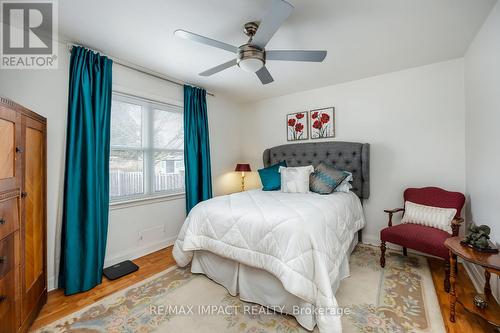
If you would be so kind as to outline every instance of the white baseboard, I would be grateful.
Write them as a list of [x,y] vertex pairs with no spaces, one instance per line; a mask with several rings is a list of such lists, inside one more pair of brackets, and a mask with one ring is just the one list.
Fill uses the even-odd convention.
[[[104,268],[126,260],[133,260],[165,248],[174,244],[177,236],[173,236],[158,242],[154,243],[144,247],[136,248],[118,253],[109,258],[105,258]],[[57,289],[55,283],[55,277],[48,277],[48,291]]]
[[[363,244],[374,245],[372,246],[380,247],[381,242],[380,240],[380,236],[366,235],[363,234],[362,241]],[[387,242],[385,246],[389,249],[401,251],[402,247],[398,245]],[[427,256],[429,256],[427,254],[423,254],[408,248],[408,252],[411,253],[421,254]]]
[[[380,246],[380,237],[374,236],[375,235],[362,234],[362,243],[376,246]],[[357,235],[354,236],[357,237]]]
[[47,285],[48,291],[51,291],[57,289],[55,285],[55,278],[52,276],[53,277],[49,277],[47,282],[48,286]]
[[485,279],[483,275],[480,271],[477,266],[471,263],[462,261],[463,265],[471,280],[475,288],[478,292],[482,292],[483,287],[485,282]]
[[105,259],[104,268],[126,260],[132,260],[146,255],[157,251],[167,247],[173,245],[178,236],[173,236],[158,242],[145,246],[146,247],[135,248],[131,250],[123,251],[114,255],[111,257]]

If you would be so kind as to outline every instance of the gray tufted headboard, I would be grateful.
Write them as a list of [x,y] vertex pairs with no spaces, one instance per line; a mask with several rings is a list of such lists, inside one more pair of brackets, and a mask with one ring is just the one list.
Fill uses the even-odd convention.
[[288,166],[299,166],[314,165],[315,167],[321,162],[339,169],[351,172],[353,174],[352,191],[362,199],[368,199],[370,194],[369,161],[369,144],[358,143],[354,142],[319,142],[317,143],[308,143],[290,144],[273,147],[265,150],[263,154],[263,158],[264,166],[266,167],[284,160],[286,161]]

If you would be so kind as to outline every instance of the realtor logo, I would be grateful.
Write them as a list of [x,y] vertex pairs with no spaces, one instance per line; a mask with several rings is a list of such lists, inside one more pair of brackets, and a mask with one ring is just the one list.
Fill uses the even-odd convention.
[[50,0],[33,0],[31,1],[1,1],[1,8],[2,29],[1,36],[1,59],[0,68],[9,69],[53,69],[57,68],[57,54],[58,50],[57,41],[57,2]]

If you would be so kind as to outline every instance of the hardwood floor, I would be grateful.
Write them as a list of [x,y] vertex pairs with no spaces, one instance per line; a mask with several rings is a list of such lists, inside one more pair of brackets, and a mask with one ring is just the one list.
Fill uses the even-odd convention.
[[[89,292],[66,297],[62,291],[58,290],[50,292],[48,297],[48,301],[33,325],[32,330],[39,328],[81,309],[111,294],[134,284],[166,269],[171,266],[175,265],[172,255],[172,248],[170,247],[140,258],[133,261],[141,267],[138,271],[118,280],[110,281],[104,278],[103,283]],[[446,328],[449,333],[478,332],[498,332],[486,322],[468,313],[459,305],[457,305],[457,317],[455,323],[449,322],[448,303],[448,295],[444,290],[443,286],[444,272],[442,261],[429,258],[428,260]],[[457,290],[459,294],[466,290],[471,290],[474,288],[464,268],[460,264],[458,276]]]
[[87,292],[70,296],[65,296],[62,290],[57,290],[49,292],[47,304],[42,309],[38,317],[30,329],[33,330],[40,328],[54,321],[64,317],[89,305],[96,302],[105,297],[127,287],[128,287],[168,268],[176,264],[172,255],[172,246],[140,258],[133,261],[141,268],[139,270],[127,276],[117,280],[111,281],[103,277],[103,282],[102,284]]

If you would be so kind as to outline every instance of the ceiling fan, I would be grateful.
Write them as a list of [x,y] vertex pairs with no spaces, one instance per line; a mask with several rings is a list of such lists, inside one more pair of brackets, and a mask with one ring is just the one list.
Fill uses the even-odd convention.
[[326,56],[327,51],[304,50],[266,50],[265,47],[282,24],[292,12],[294,8],[291,4],[283,0],[272,0],[271,7],[260,22],[249,22],[244,25],[244,33],[251,38],[248,42],[238,47],[206,37],[187,31],[179,29],[174,32],[176,36],[235,53],[237,58],[207,70],[199,74],[202,76],[210,76],[224,70],[237,65],[242,69],[248,72],[256,73],[262,84],[267,84],[275,81],[265,65],[267,60],[288,61],[322,62]]

